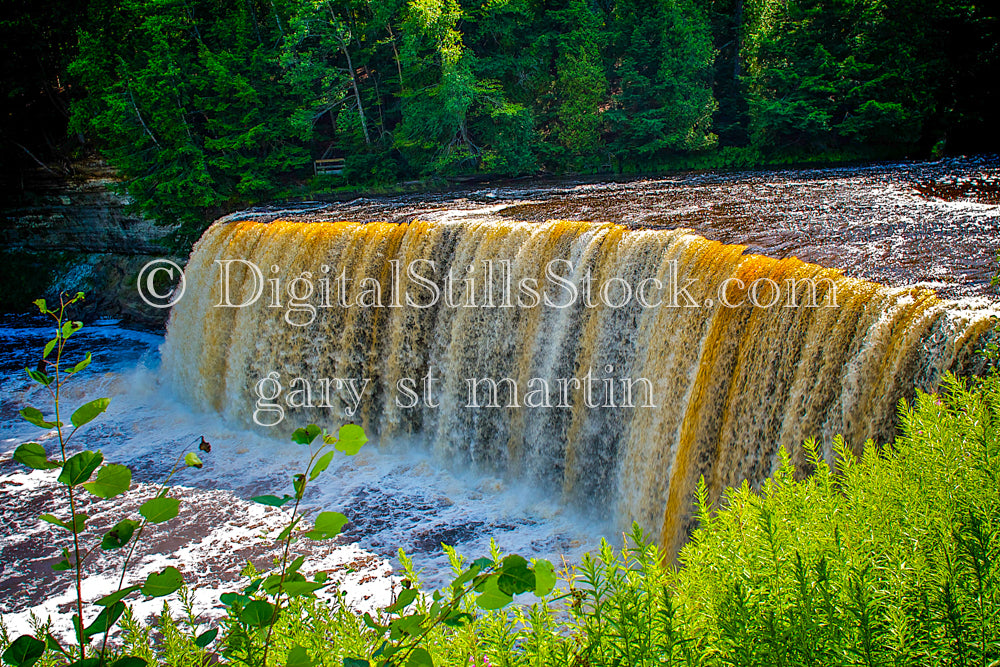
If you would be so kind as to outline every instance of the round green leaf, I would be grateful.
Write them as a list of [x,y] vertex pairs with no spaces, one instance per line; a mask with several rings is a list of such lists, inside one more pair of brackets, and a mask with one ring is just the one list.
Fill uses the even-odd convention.
[[276,619],[275,608],[272,604],[261,600],[253,600],[247,604],[240,615],[240,621],[254,627],[265,627],[274,623]]
[[294,431],[292,435],[292,441],[298,444],[307,445],[311,444],[322,431],[316,424],[311,424],[304,428],[299,428]]
[[313,540],[323,540],[332,538],[338,535],[344,525],[348,524],[348,519],[342,514],[335,512],[321,512],[316,518],[313,530],[306,532],[304,536]]
[[427,618],[426,614],[420,613],[414,613],[395,620],[390,623],[390,639],[401,636],[419,634],[422,629],[422,623]]
[[402,590],[395,601],[384,610],[388,613],[400,613],[416,599],[418,592],[416,588],[407,588]]
[[127,466],[116,464],[108,464],[99,470],[95,481],[83,484],[83,488],[99,498],[111,498],[121,494],[129,489],[132,475],[131,471]]
[[486,557],[480,557],[471,564],[470,568],[477,568],[481,571],[487,570],[495,565],[494,561]]
[[534,590],[536,586],[535,573],[529,569],[527,561],[522,557],[516,554],[512,554],[503,559],[497,582],[498,588],[503,592],[511,596]]
[[112,663],[111,662],[111,667],[145,667],[148,665],[147,661],[142,658],[135,656],[127,656],[119,659]]
[[5,652],[3,652],[2,658],[5,663],[14,667],[30,667],[36,663],[41,657],[45,650],[45,643],[29,635],[22,635],[12,642]]
[[28,422],[45,429],[51,429],[61,425],[61,423],[45,421],[43,414],[38,409],[29,406],[19,411],[19,414]]
[[276,507],[280,507],[294,499],[292,496],[286,495],[282,498],[272,495],[266,495],[262,496],[256,496],[251,498],[252,501],[264,505]]
[[[484,559],[479,559],[453,581],[451,585],[456,592],[460,591],[462,586],[478,575],[483,567],[482,562]],[[492,566],[492,562],[485,558],[486,562],[485,568]]]
[[180,588],[183,584],[183,578],[178,569],[172,566],[168,566],[161,573],[152,573],[147,577],[146,581],[141,590],[143,594],[149,597],[160,597],[171,594]]
[[535,596],[542,597],[549,594],[553,589],[557,580],[553,564],[549,561],[544,559],[538,559],[534,562],[535,584]]
[[38,470],[45,470],[59,468],[61,464],[48,460],[46,452],[43,446],[38,443],[31,442],[20,445],[15,451],[13,455],[14,460],[30,468]]
[[363,429],[359,426],[352,424],[348,424],[341,427],[338,433],[338,441],[335,447],[344,453],[352,456],[358,453],[363,445],[368,441]]
[[129,519],[124,519],[111,528],[102,538],[101,548],[106,551],[120,548],[124,546],[129,542],[139,525],[137,521]]
[[83,327],[83,323],[79,321],[73,321],[67,320],[63,325],[61,331],[63,339],[67,339]]
[[314,663],[310,658],[306,649],[296,643],[289,652],[286,662],[286,667],[311,667]]
[[105,606],[89,627],[84,630],[84,634],[89,637],[94,635],[103,633],[113,627],[124,612],[126,607],[123,602],[119,601],[111,605]]
[[140,514],[150,523],[155,524],[164,522],[178,516],[180,500],[168,497],[156,497],[147,501],[140,506]]
[[335,454],[335,451],[330,451],[325,454],[317,461],[312,470],[309,477],[310,481],[315,480],[321,473],[327,469]]
[[100,414],[106,410],[110,402],[110,398],[100,398],[85,404],[77,409],[72,415],[71,420],[74,426],[78,428],[90,422]]
[[513,601],[513,597],[500,590],[497,583],[499,576],[493,575],[486,580],[483,593],[476,598],[476,602],[481,609],[490,610],[494,610],[501,609]]
[[137,584],[119,590],[114,593],[108,595],[101,598],[94,603],[97,605],[107,607],[115,604],[123,599],[132,593],[141,589],[142,585]]
[[323,587],[325,584],[309,581],[286,581],[283,587],[286,595],[291,598],[296,598],[305,595],[311,595]]
[[91,353],[87,351],[85,358],[79,362],[70,370],[68,372],[72,374],[80,371],[86,368],[91,363],[92,357]]
[[219,632],[219,628],[213,628],[199,635],[193,643],[200,648],[204,648],[210,644],[215,639]]
[[27,368],[24,369],[31,379],[45,386],[49,386],[54,379],[45,373]]
[[463,627],[471,623],[474,619],[469,613],[460,611],[456,609],[451,611],[443,620],[443,623],[451,627]]
[[68,522],[63,520],[51,514],[43,514],[39,516],[39,519],[46,522],[63,528],[73,533],[79,533],[83,531],[88,515],[82,513],[78,513]]
[[103,462],[103,455],[99,452],[94,452],[85,450],[76,454],[66,462],[58,478],[58,481],[69,486],[76,486],[87,481],[93,473]]
[[410,654],[405,667],[433,667],[433,660],[429,652],[425,649],[421,647],[416,647]]

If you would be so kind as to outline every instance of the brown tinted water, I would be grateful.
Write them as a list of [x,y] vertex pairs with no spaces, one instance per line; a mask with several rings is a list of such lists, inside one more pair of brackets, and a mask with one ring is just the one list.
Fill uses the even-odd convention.
[[[782,259],[791,257],[844,271],[845,275],[893,286],[924,284],[946,299],[989,294],[1000,241],[1000,158],[993,156],[855,167],[726,173],[706,172],[646,178],[563,181],[525,180],[493,186],[475,186],[438,194],[367,198],[323,207],[313,213],[317,218],[393,222],[487,217],[497,219],[541,222],[553,219],[613,222],[629,226],[664,229],[687,228],[711,240],[747,246],[746,252]],[[257,214],[267,216],[271,211],[258,209]]]

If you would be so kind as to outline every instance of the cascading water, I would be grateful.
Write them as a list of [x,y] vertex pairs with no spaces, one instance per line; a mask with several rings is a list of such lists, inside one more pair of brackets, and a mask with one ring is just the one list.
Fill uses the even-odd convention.
[[[442,458],[541,483],[621,525],[636,520],[674,552],[691,529],[691,504],[697,481],[703,475],[713,501],[729,485],[761,482],[775,468],[782,446],[804,467],[802,441],[815,436],[828,456],[838,433],[858,452],[867,439],[890,440],[898,401],[916,386],[931,389],[944,371],[968,363],[976,339],[991,326],[987,310],[959,309],[918,288],[887,288],[793,259],[777,260],[743,253],[745,247],[706,240],[684,230],[635,230],[612,224],[555,221],[542,224],[476,220],[400,223],[224,220],[212,226],[195,247],[186,271],[187,294],[172,313],[163,354],[165,372],[185,395],[242,423],[252,423],[262,403],[260,381],[273,373],[284,392],[264,405],[280,405],[287,428],[314,422],[332,426],[346,420],[361,424],[385,446],[422,439]],[[487,378],[498,383],[495,408],[490,403]]]

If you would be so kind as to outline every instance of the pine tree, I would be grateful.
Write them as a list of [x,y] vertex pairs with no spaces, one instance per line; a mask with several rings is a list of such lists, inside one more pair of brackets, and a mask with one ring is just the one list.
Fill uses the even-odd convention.
[[608,114],[613,134],[612,148],[621,158],[636,162],[674,153],[703,150],[715,146],[716,138],[711,131],[711,122],[716,106],[711,89],[711,71],[714,55],[708,24],[700,9],[690,0],[657,0],[650,2],[623,0],[616,5],[612,30],[612,61],[614,69],[615,106]]

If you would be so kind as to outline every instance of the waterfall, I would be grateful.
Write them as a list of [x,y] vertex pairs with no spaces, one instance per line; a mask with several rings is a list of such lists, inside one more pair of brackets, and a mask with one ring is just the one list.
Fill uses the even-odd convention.
[[969,363],[976,340],[991,326],[987,307],[958,308],[917,287],[888,288],[794,259],[773,260],[679,230],[634,230],[613,224],[553,221],[544,224],[474,220],[405,223],[310,222],[282,219],[221,221],[209,228],[194,248],[186,270],[187,292],[171,314],[163,355],[166,377],[189,400],[247,425],[273,418],[279,405],[283,431],[312,422],[334,428],[346,420],[361,424],[381,446],[407,446],[420,440],[442,459],[532,481],[623,525],[636,520],[673,551],[690,532],[693,492],[702,476],[714,501],[727,486],[762,482],[776,467],[782,447],[804,471],[803,440],[815,437],[829,458],[835,434],[859,453],[868,439],[891,441],[898,401],[918,387],[932,390],[943,372]]

